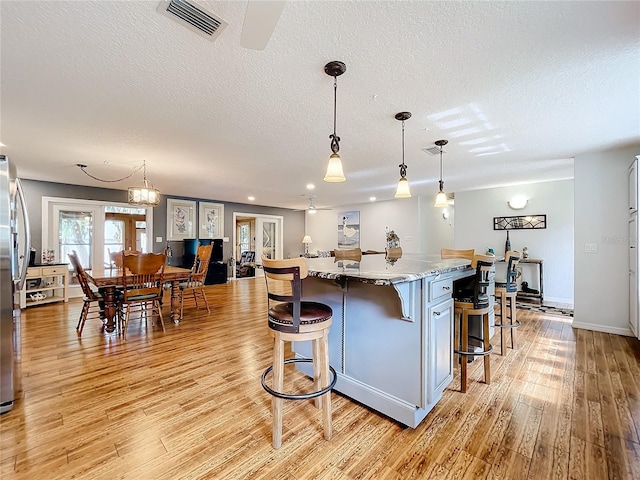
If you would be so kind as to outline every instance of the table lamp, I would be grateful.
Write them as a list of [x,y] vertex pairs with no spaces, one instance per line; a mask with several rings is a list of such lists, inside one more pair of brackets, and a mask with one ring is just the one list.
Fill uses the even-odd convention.
[[308,245],[312,243],[311,237],[308,235],[304,235],[302,242],[305,246],[305,256],[307,256],[309,252],[309,248]]

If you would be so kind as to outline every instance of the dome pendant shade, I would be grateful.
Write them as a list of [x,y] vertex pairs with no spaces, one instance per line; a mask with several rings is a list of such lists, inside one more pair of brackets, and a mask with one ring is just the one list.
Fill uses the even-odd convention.
[[435,207],[439,208],[440,207],[447,207],[448,205],[446,194],[442,190],[437,194],[434,206]]
[[409,183],[406,177],[401,177],[399,180],[397,188],[395,195],[395,198],[410,198],[411,196],[410,190]]
[[324,180],[326,182],[335,183],[340,182],[344,182],[346,179],[344,175],[340,155],[334,152],[330,157],[329,162]]

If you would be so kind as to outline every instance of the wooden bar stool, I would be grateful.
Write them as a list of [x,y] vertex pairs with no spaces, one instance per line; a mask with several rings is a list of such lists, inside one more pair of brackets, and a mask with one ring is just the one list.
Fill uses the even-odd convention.
[[[263,388],[273,396],[272,403],[273,426],[272,437],[272,446],[277,449],[282,445],[282,434],[283,400],[302,400],[314,398],[316,407],[322,410],[324,438],[330,441],[332,434],[331,392],[337,380],[336,372],[329,364],[328,334],[332,321],[332,309],[327,305],[316,302],[302,301],[302,281],[307,275],[306,260],[302,257],[283,260],[272,260],[263,256],[262,261],[266,280],[268,300],[268,324],[271,334],[275,341],[274,347],[273,364],[264,371],[261,381]],[[285,364],[299,362],[313,363],[314,392],[301,394],[291,394],[283,392]],[[313,359],[298,358],[284,359],[284,341],[295,342],[312,340]],[[266,377],[273,370],[272,388],[267,385]],[[330,371],[332,378],[330,382]]]
[[[486,384],[490,384],[490,354],[493,350],[489,336],[489,296],[486,291],[490,283],[489,276],[496,257],[492,255],[483,255],[475,254],[471,264],[476,270],[473,280],[466,288],[454,291],[454,315],[460,318],[460,346],[454,352],[460,355],[461,375],[461,392],[465,393],[467,388],[467,356],[484,356],[484,379]],[[481,316],[482,320],[481,324],[482,332],[480,337],[469,335],[469,320],[470,316]],[[473,338],[482,342],[482,350],[469,352],[469,338]]]
[[[514,329],[520,326],[520,322],[516,320],[517,273],[516,267],[521,258],[520,252],[514,251],[508,251],[505,255],[505,260],[507,264],[506,279],[495,280],[495,291],[496,303],[500,305],[499,313],[495,315],[500,317],[500,323],[496,321],[495,326],[500,328],[501,351],[501,355],[505,355],[505,342],[504,335],[505,329],[509,329],[511,334],[511,348],[516,349]],[[508,299],[509,314],[507,314],[507,301]],[[505,322],[508,318],[509,323]]]

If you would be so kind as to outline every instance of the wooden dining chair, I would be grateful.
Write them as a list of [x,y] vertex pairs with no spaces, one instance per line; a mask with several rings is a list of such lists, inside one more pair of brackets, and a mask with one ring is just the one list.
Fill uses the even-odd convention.
[[213,245],[200,245],[197,250],[196,256],[188,280],[184,282],[179,282],[180,306],[180,318],[184,318],[183,313],[185,296],[192,296],[196,309],[200,308],[198,301],[201,299],[209,314],[210,310],[206,296],[205,287],[205,282],[213,247]]
[[122,268],[122,257],[123,251],[127,255],[136,255],[142,252],[135,250],[120,250],[112,252],[108,249],[110,260],[110,267]]
[[83,300],[83,304],[79,319],[76,328],[78,336],[81,336],[87,318],[98,318],[104,323],[104,299],[102,295],[99,291],[94,291],[90,286],[88,277],[78,258],[75,250],[68,255],[74,270],[76,277],[84,295]]
[[164,270],[166,262],[166,253],[158,254],[148,253],[133,255],[121,251],[123,292],[122,305],[126,310],[122,327],[123,340],[126,340],[126,333],[132,312],[147,320],[150,313],[151,318],[158,316],[163,333],[165,329],[161,309],[161,304]]

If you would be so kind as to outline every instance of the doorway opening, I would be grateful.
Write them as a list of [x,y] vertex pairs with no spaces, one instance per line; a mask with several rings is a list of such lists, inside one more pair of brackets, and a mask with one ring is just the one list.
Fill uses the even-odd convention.
[[263,275],[260,258],[264,255],[268,258],[283,258],[283,217],[281,216],[234,212],[233,217],[234,228],[233,239],[233,257],[235,261],[235,268],[232,269],[234,278],[252,278]]

